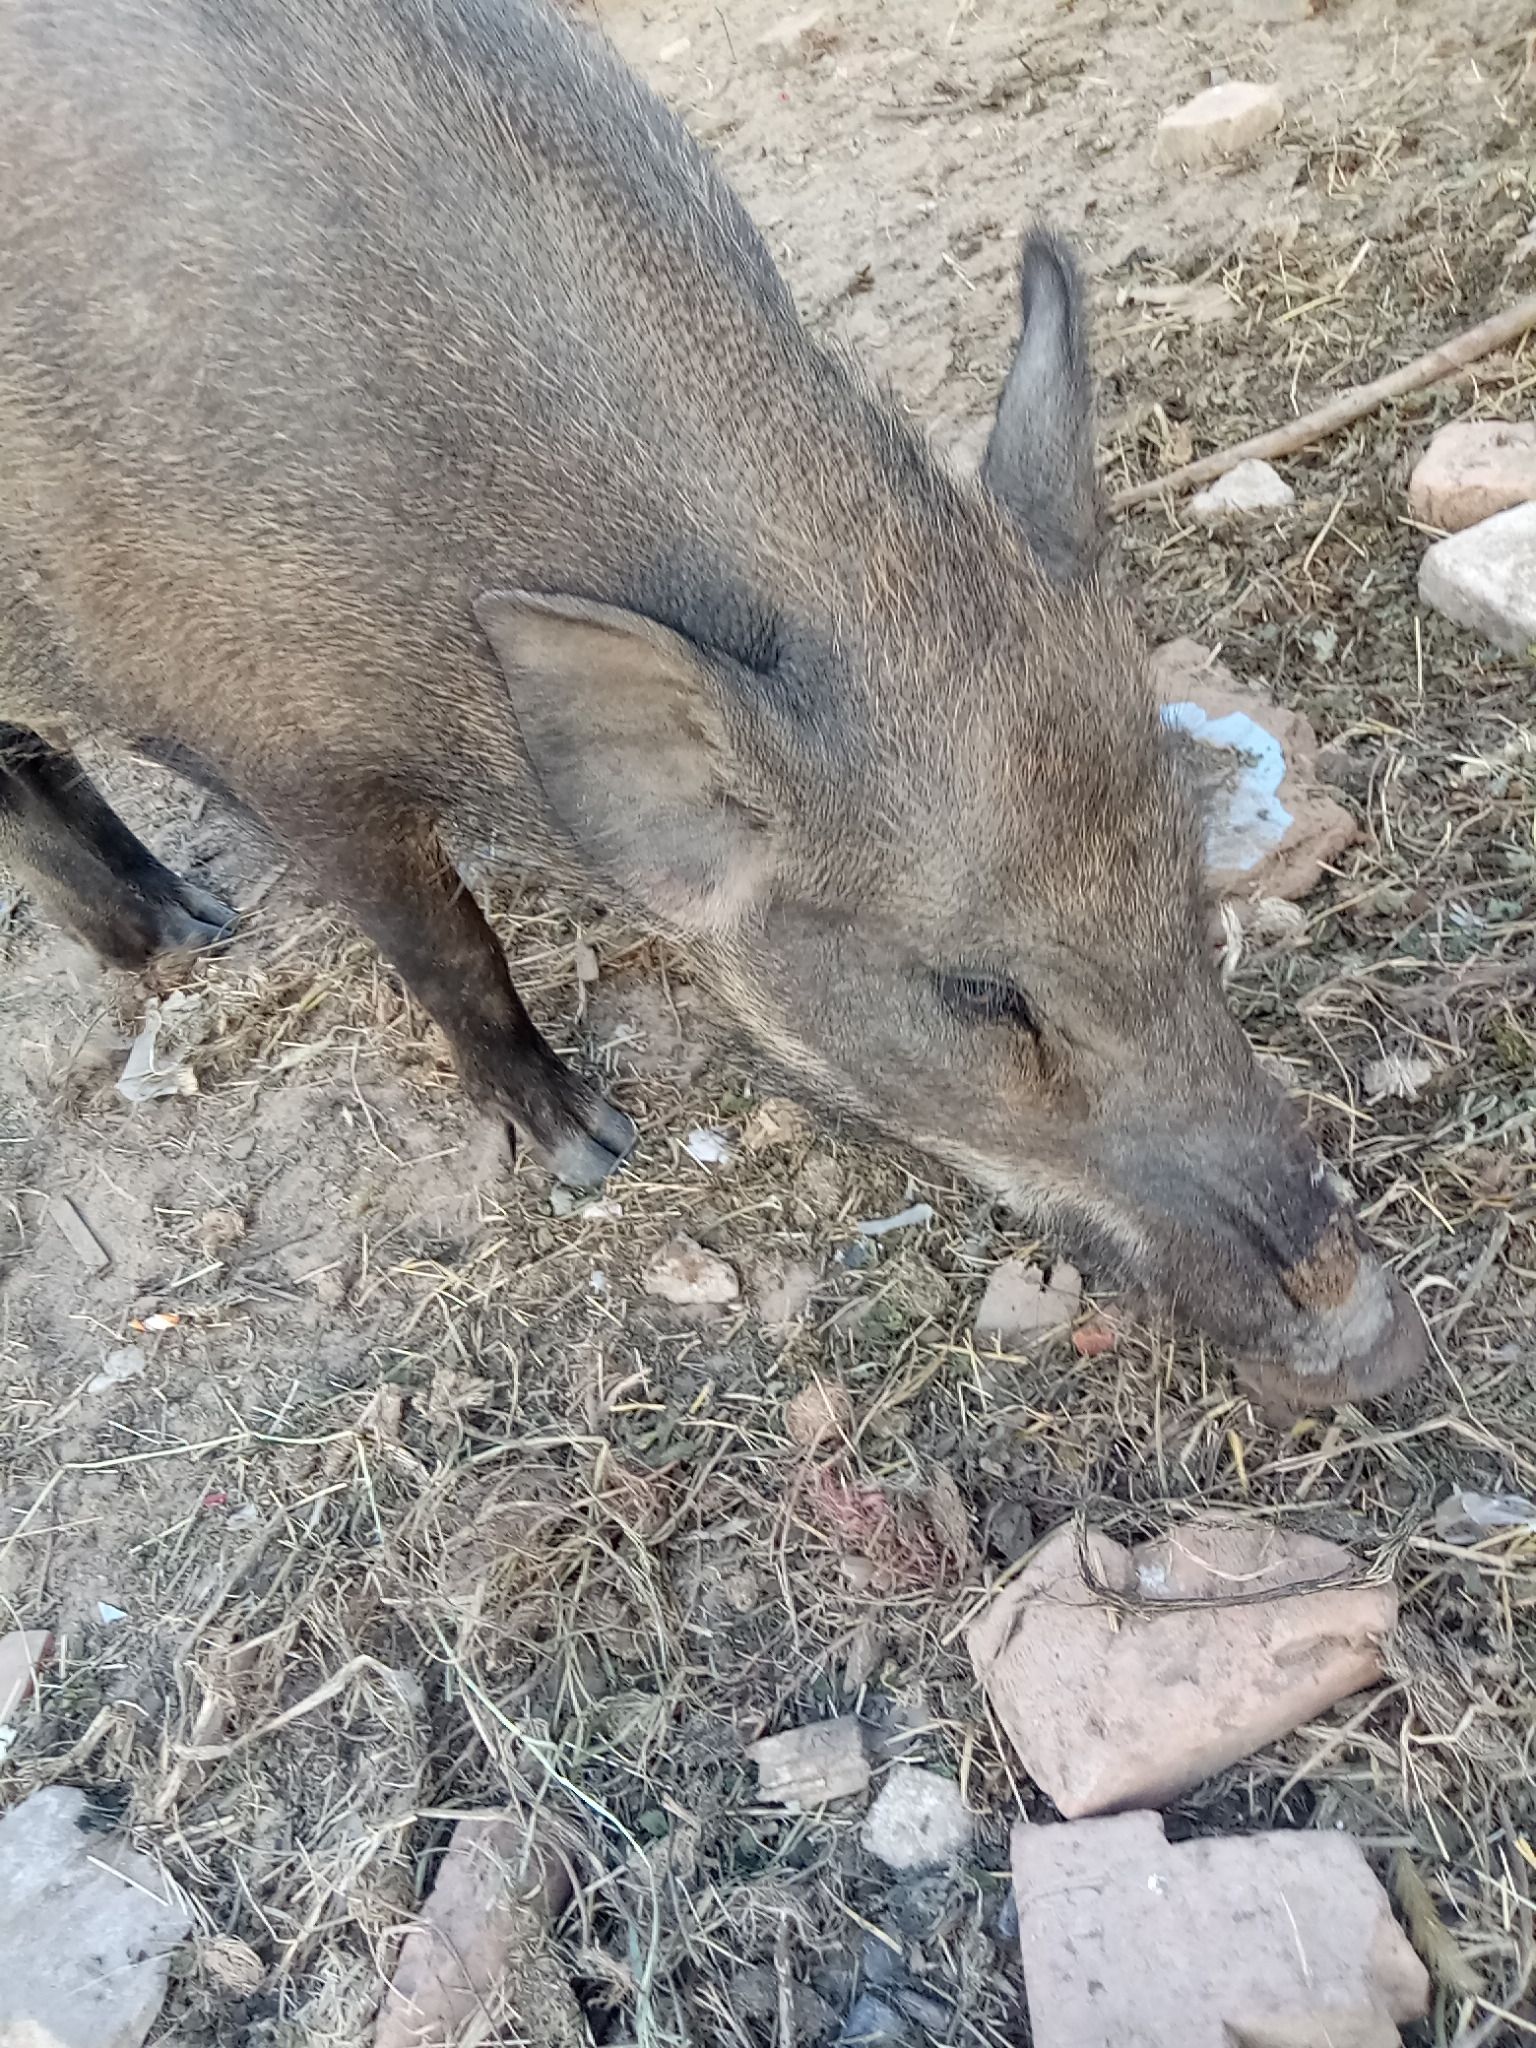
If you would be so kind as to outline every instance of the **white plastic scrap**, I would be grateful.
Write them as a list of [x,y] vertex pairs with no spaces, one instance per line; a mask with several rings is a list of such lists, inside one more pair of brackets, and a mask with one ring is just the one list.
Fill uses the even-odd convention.
[[98,1393],[143,1374],[147,1363],[146,1356],[142,1349],[134,1344],[116,1348],[108,1353],[100,1370],[87,1382],[87,1392]]
[[1519,1494],[1487,1495],[1464,1489],[1456,1489],[1436,1506],[1434,1517],[1436,1531],[1444,1541],[1460,1545],[1476,1544],[1495,1532],[1514,1530],[1536,1534],[1536,1503]]
[[854,1225],[857,1231],[866,1237],[878,1236],[903,1228],[927,1225],[934,1220],[935,1212],[929,1203],[919,1202],[890,1217],[860,1220]]
[[685,1140],[685,1149],[697,1163],[707,1166],[725,1166],[731,1164],[732,1152],[728,1136],[716,1128],[694,1128]]
[[1294,820],[1276,795],[1286,776],[1286,759],[1279,740],[1244,712],[1230,712],[1216,719],[1194,701],[1167,704],[1162,711],[1162,723],[1202,743],[1236,755],[1242,767],[1220,811],[1213,810],[1206,821],[1205,858],[1209,868],[1247,872],[1282,843]]
[[1395,1051],[1367,1064],[1362,1076],[1368,1103],[1391,1097],[1413,1102],[1439,1070],[1436,1061]]
[[158,999],[150,998],[146,1005],[144,1025],[132,1044],[123,1070],[116,1084],[117,1092],[131,1103],[197,1093],[198,1084],[193,1069],[182,1061],[157,1064],[157,1041],[164,1022],[163,1007]]

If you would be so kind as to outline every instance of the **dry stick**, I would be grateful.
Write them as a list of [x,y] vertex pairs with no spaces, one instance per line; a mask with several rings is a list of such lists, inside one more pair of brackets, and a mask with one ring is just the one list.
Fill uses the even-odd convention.
[[1399,369],[1369,383],[1352,387],[1325,405],[1291,423],[1189,463],[1161,477],[1121,491],[1111,499],[1112,509],[1121,510],[1172,492],[1214,481],[1243,460],[1284,457],[1338,432],[1385,403],[1444,379],[1498,348],[1517,342],[1536,325],[1536,294],[1528,295],[1500,314],[1481,323]]

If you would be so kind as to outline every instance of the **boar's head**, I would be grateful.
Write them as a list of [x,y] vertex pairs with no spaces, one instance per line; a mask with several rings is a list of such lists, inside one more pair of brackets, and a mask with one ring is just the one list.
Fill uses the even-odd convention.
[[811,1091],[943,1160],[1034,1217],[1105,1278],[1140,1285],[1231,1351],[1267,1396],[1291,1406],[1371,1396],[1422,1365],[1426,1335],[1412,1299],[1370,1250],[1293,1106],[1257,1062],[1224,1001],[1212,954],[1196,817],[1147,683],[1145,647],[1101,563],[1090,382],[1077,277],[1059,243],[1034,234],[1023,249],[1021,334],[978,483],[951,478],[885,408],[825,366],[808,380],[807,419],[762,464],[751,558],[722,623],[669,596],[663,576],[640,609],[516,592],[486,594],[477,609],[511,688],[522,739],[550,805],[588,867],[687,938],[707,978],[753,1035]]

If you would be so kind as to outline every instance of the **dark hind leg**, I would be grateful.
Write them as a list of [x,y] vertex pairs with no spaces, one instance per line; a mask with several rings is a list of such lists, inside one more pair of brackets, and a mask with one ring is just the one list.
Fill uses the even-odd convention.
[[0,861],[15,865],[53,916],[112,966],[138,970],[158,955],[209,944],[221,937],[232,921],[232,913],[212,895],[184,881],[158,861],[118,817],[75,760],[21,727],[0,724]]

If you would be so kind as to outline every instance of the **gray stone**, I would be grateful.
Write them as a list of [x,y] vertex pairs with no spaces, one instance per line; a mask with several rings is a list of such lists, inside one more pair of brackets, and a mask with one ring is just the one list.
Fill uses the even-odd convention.
[[870,1993],[863,1993],[849,2012],[838,2038],[838,2048],[917,2048],[917,2037],[906,2020],[881,1999]]
[[1482,634],[1506,652],[1525,657],[1536,645],[1536,502],[1513,507],[1439,541],[1428,549],[1420,566],[1419,589],[1420,599],[1457,623]]
[[83,1831],[79,1823],[86,1809],[85,1795],[73,1787],[49,1787],[34,1793],[0,1818],[0,2048],[141,2048],[157,2018],[166,1992],[170,1953],[190,1931],[190,1918],[157,1865],[110,1836]]
[[914,1766],[899,1765],[892,1770],[866,1817],[862,1836],[864,1848],[893,1870],[914,1871],[952,1864],[970,1848],[973,1832],[972,1817],[955,1782]]

